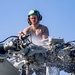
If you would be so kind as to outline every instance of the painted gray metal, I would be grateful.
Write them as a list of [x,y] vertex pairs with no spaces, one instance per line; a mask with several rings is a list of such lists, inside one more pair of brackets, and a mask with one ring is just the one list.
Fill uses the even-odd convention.
[[2,57],[0,57],[0,75],[20,75],[20,73],[8,60]]

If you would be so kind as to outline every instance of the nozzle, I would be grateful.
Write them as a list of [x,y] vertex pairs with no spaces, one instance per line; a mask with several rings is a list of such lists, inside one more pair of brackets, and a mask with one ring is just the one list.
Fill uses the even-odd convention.
[[31,35],[29,34],[21,36],[22,41],[23,40],[26,39]]

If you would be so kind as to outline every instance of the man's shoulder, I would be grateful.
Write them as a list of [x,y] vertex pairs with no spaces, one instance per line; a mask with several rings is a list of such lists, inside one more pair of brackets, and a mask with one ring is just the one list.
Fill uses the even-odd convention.
[[29,26],[24,29],[30,29],[32,27]]
[[48,27],[42,24],[40,24],[40,27],[45,28],[46,28]]
[[24,31],[29,31],[30,30],[30,26],[29,26],[25,28]]

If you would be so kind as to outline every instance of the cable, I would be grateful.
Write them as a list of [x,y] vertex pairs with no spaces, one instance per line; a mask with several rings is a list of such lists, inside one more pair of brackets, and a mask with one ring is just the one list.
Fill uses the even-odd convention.
[[2,43],[6,41],[8,39],[12,37],[20,38],[17,36],[10,36],[8,37],[2,41],[0,41],[0,43]]

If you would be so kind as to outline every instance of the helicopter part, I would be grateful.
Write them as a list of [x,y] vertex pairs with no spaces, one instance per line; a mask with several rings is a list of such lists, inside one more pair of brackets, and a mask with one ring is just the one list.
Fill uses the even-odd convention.
[[17,51],[17,52],[23,50],[23,52],[21,54],[26,62],[22,64],[29,64],[29,69],[32,70],[39,69],[43,67],[50,66],[54,67],[54,66],[60,69],[61,70],[63,70],[69,73],[72,73],[70,72],[74,73],[75,71],[75,64],[74,66],[75,62],[75,46],[73,42],[75,41],[70,41],[65,43],[64,40],[65,39],[57,38],[50,38],[49,40],[45,40],[44,42],[39,45],[33,44],[32,41],[30,41],[28,37],[31,35],[23,35],[23,37],[21,36],[20,38],[18,37],[14,39],[13,39],[8,42],[4,44],[1,44],[0,49],[1,51],[0,54],[2,51],[6,51],[2,53],[6,53],[8,50]]

